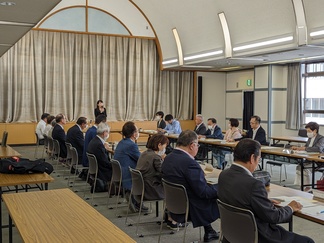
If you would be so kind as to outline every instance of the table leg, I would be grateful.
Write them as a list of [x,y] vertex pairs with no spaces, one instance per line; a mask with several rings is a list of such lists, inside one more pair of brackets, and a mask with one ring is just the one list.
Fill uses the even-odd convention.
[[45,190],[48,190],[48,183],[45,183]]
[[292,232],[293,232],[293,216],[291,216],[291,218],[288,223],[289,223],[289,231]]
[[305,190],[304,189],[304,163],[303,158],[300,162],[301,168],[301,191]]
[[315,187],[314,184],[315,186],[315,163],[316,162],[312,161],[312,189],[316,188]]
[[12,243],[13,242],[12,239],[12,219],[9,213],[9,242]]
[[159,217],[159,203],[160,202],[156,201],[156,217]]
[[0,243],[2,243],[2,187],[0,187],[0,228],[1,226],[0,231]]

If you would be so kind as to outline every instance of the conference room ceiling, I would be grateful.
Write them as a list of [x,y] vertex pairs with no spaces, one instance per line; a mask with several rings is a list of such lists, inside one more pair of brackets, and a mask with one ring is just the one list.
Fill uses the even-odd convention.
[[52,8],[58,4],[62,0],[10,0],[6,1],[4,0],[0,0],[0,57],[18,41],[22,37],[42,19]]
[[[43,20],[71,7],[87,6],[94,9],[99,9],[113,16],[124,26],[129,30],[132,36],[155,38],[161,59],[161,68],[173,70],[231,71],[249,68],[260,65],[275,64],[283,64],[297,62],[324,61],[324,16],[321,12],[324,8],[324,0],[247,0],[242,5],[242,0],[200,0],[110,0],[63,0],[58,4],[59,0],[17,0],[15,6],[0,6],[0,33],[7,33],[0,35],[0,56],[33,26],[40,28]],[[28,24],[27,26],[19,24],[3,25],[3,21]],[[312,36],[310,34],[323,30],[323,34]],[[278,40],[283,42],[268,44],[274,40]],[[248,47],[255,44],[261,44],[256,47]],[[245,49],[239,49],[243,47],[249,46]]]

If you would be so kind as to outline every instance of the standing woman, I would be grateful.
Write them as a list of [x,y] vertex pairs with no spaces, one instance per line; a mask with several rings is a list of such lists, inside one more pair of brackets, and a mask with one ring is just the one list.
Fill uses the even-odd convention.
[[102,100],[98,100],[97,102],[97,106],[94,111],[95,117],[97,117],[99,115],[105,115],[106,118],[107,116],[106,109],[103,104],[103,101]]

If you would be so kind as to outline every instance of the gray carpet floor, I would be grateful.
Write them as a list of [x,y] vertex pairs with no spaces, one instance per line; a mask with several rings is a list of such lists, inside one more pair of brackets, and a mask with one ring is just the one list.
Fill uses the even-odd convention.
[[[160,225],[153,221],[161,221],[162,202],[159,203],[159,217],[156,219],[155,212],[155,203],[152,204],[153,213],[141,216],[141,221],[146,222],[154,222],[149,224],[140,225],[138,229],[139,234],[141,234],[145,237],[140,237],[136,235],[136,225],[131,226],[125,225],[125,216],[127,212],[127,208],[126,203],[120,204],[118,209],[108,209],[115,206],[114,202],[114,198],[110,198],[109,206],[107,206],[107,193],[95,193],[94,196],[93,206],[97,210],[130,236],[132,238],[138,242],[145,243],[157,242]],[[68,173],[66,170],[65,177],[63,171],[58,171],[66,168],[59,166],[57,172],[50,174],[55,178],[54,182],[49,184],[49,189],[68,188],[68,187],[87,202],[91,203],[90,187],[86,186],[85,182],[77,178],[72,188],[70,183],[68,186]],[[324,242],[324,237],[322,233],[324,226],[304,219],[299,218],[294,216],[294,224],[293,229],[296,233],[309,236],[315,240],[315,242]],[[164,223],[161,238],[161,242],[182,242],[184,229],[171,233]],[[31,159],[35,159],[35,146],[14,146],[13,148],[22,154],[22,157]],[[187,229],[186,238],[186,242],[199,242],[200,238],[199,234],[200,230],[189,225]],[[293,185],[295,174],[295,165],[289,165],[287,168],[287,179],[281,182],[281,185],[290,186],[294,188],[299,188]],[[272,183],[279,184],[279,167],[273,167],[272,174]],[[14,227],[13,234],[13,242],[22,242],[19,233]],[[5,225],[8,221],[6,208],[2,204],[3,214],[3,222]],[[8,229],[3,229],[3,242],[8,242]],[[137,215],[131,215],[128,220],[129,223],[135,223],[137,220]],[[218,232],[220,228],[220,223],[218,219],[212,225]],[[42,157],[42,148],[38,148],[37,158]],[[288,228],[288,224],[282,224],[283,227]],[[201,231],[203,237],[203,228]],[[241,242],[245,242],[243,238]],[[118,217],[119,214],[123,217]]]

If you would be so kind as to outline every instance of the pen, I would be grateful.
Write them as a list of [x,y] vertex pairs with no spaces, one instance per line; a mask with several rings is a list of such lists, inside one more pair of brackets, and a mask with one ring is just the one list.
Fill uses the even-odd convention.
[[324,210],[320,211],[317,213],[320,214],[324,213]]

